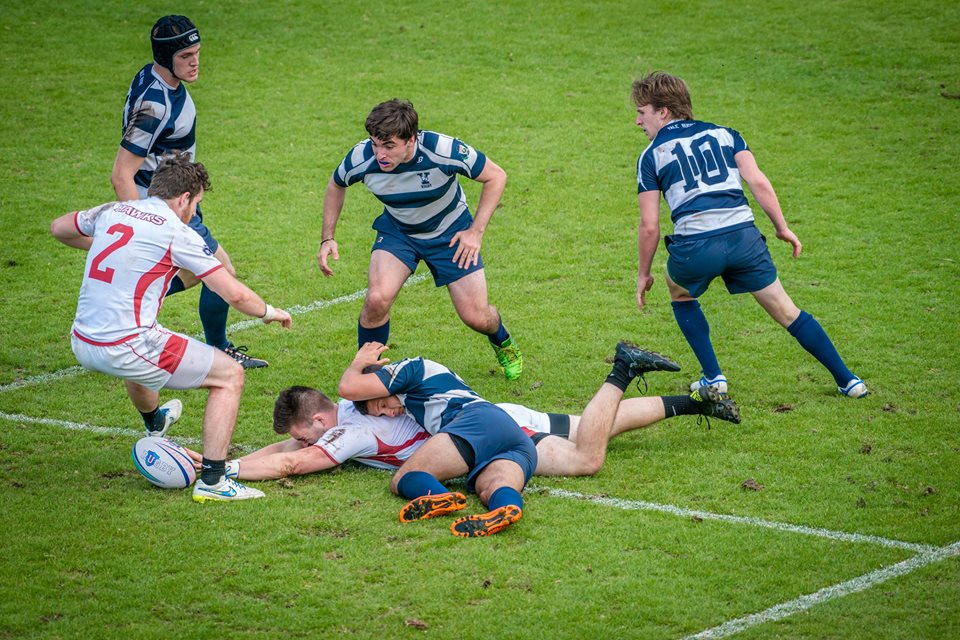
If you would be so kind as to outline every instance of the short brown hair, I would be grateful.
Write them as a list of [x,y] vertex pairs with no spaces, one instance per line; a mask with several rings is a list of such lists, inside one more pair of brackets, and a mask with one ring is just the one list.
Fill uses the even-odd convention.
[[326,395],[314,388],[303,386],[293,386],[281,391],[275,402],[273,417],[273,430],[279,434],[288,434],[294,423],[307,422],[316,412],[333,410],[337,407]]
[[636,106],[651,105],[655,110],[666,107],[676,119],[689,120],[694,119],[691,99],[687,86],[683,80],[661,71],[656,71],[634,82],[632,86],[631,97]]
[[418,115],[410,101],[396,98],[376,105],[365,120],[365,128],[370,136],[382,141],[386,141],[396,137],[407,140],[418,134]]
[[158,166],[153,175],[148,191],[148,196],[154,196],[164,199],[174,199],[186,192],[190,194],[192,200],[202,191],[208,191],[212,189],[208,172],[202,163],[192,161],[190,154],[185,151],[175,151],[163,155]]

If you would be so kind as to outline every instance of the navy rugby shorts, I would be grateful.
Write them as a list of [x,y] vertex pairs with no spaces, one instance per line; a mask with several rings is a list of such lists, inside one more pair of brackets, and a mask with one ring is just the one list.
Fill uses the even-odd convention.
[[767,247],[766,240],[755,225],[750,225],[719,234],[684,236],[671,235],[665,238],[665,245],[669,253],[667,272],[673,281],[688,290],[691,297],[696,298],[704,293],[712,281],[718,276],[722,278],[728,291],[732,294],[754,292],[772,284],[777,279],[777,271]]
[[439,432],[456,436],[466,442],[473,451],[474,462],[468,473],[467,480],[467,489],[474,492],[476,476],[488,465],[495,460],[502,459],[511,460],[520,466],[523,471],[526,484],[533,474],[537,463],[537,452],[533,442],[504,410],[489,402],[482,401],[466,404],[453,420],[443,427]]
[[445,286],[460,279],[473,272],[484,268],[482,257],[478,256],[477,264],[461,268],[452,260],[458,246],[449,247],[450,241],[457,232],[468,228],[473,219],[468,215],[464,215],[443,234],[433,239],[425,240],[413,238],[400,230],[392,221],[384,212],[375,221],[373,227],[378,232],[371,251],[384,250],[395,256],[409,268],[411,272],[415,272],[420,260],[424,261],[432,274],[437,287]]

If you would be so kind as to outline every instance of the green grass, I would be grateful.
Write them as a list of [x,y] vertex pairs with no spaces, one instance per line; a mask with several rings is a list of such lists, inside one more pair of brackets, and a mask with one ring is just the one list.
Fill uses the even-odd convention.
[[[631,338],[678,358],[685,374],[649,376],[651,394],[679,393],[696,372],[696,362],[675,325],[662,277],[665,251],[658,251],[648,309],[635,308],[636,233],[635,160],[647,141],[634,125],[629,82],[650,69],[666,69],[688,80],[697,117],[741,130],[774,186],[805,253],[794,261],[757,210],[788,293],[825,326],[850,366],[869,383],[872,396],[856,403],[836,396],[828,375],[748,298],[728,296],[718,282],[702,297],[718,353],[745,419],[741,426],[682,418],[616,439],[597,477],[534,479],[533,486],[939,546],[960,541],[960,332],[957,321],[960,99],[960,8],[939,2],[545,3],[230,3],[195,2],[181,6],[41,2],[5,6],[0,35],[0,235],[0,541],[0,637],[161,637],[173,632],[246,638],[344,636],[365,637],[681,638],[908,559],[911,551],[726,522],[618,508],[530,491],[522,523],[488,540],[455,540],[442,521],[400,526],[387,474],[355,468],[278,483],[258,483],[268,498],[251,504],[195,506],[186,493],[157,491],[136,474],[130,461],[133,436],[70,430],[31,421],[43,418],[133,430],[140,425],[119,382],[93,373],[16,386],[75,365],[67,338],[85,257],[48,236],[50,219],[112,198],[109,176],[120,133],[120,109],[131,77],[149,58],[148,28],[158,16],[174,10],[192,16],[203,33],[202,73],[191,92],[198,106],[199,157],[211,170],[215,189],[204,200],[205,216],[244,280],[278,307],[333,300],[364,288],[375,201],[359,187],[350,190],[337,233],[342,257],[331,280],[316,268],[324,185],[349,147],[364,137],[363,120],[374,103],[396,96],[412,99],[425,127],[458,136],[487,153],[509,173],[509,185],[482,245],[491,297],[527,356],[524,378],[507,384],[484,340],[459,323],[446,294],[427,280],[404,289],[392,314],[391,358],[421,354],[450,365],[487,398],[578,413],[609,370],[604,361],[619,338]],[[746,629],[739,638],[948,638],[960,636],[960,562],[954,557],[792,616]],[[296,316],[292,332],[257,325],[232,336],[273,365],[249,374],[233,442],[245,448],[268,444],[273,397],[284,385],[309,383],[331,391],[354,351],[359,300]],[[195,291],[168,299],[161,320],[169,328],[198,334]],[[186,411],[174,435],[196,439],[206,393],[180,392]],[[764,486],[761,492],[740,487],[750,477]],[[464,185],[473,204],[479,189]]]

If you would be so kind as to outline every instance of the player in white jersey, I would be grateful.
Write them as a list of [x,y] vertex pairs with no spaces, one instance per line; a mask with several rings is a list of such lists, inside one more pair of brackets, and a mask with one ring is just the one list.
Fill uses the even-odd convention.
[[788,226],[771,183],[761,171],[753,155],[738,131],[693,119],[692,105],[687,87],[680,78],[657,71],[632,84],[632,98],[637,107],[637,123],[651,141],[638,160],[637,174],[640,214],[637,304],[641,309],[654,280],[650,270],[659,239],[659,200],[662,193],[670,209],[675,232],[664,240],[669,254],[666,277],[676,321],[699,361],[703,375],[691,388],[713,383],[726,393],[728,380],[720,368],[710,337],[710,328],[697,300],[714,278],[722,277],[730,294],[750,292],[760,305],[832,374],[841,395],[857,398],[867,395],[867,387],[844,363],[825,331],[813,316],[797,307],[784,290],[763,237],[757,228],[741,184],[742,179],[774,226],[777,237],[793,246],[793,257],[799,256],[803,245]]
[[289,327],[292,319],[286,311],[275,309],[226,271],[202,240],[187,224],[211,184],[203,164],[193,163],[185,151],[163,157],[151,183],[147,199],[112,203],[64,215],[51,222],[51,234],[66,245],[89,251],[72,332],[72,348],[79,362],[86,368],[124,379],[129,397],[142,416],[149,435],[163,435],[183,409],[178,399],[159,406],[159,389],[208,388],[209,396],[203,423],[203,453],[201,475],[194,488],[193,500],[233,500],[262,497],[262,492],[244,486],[225,476],[225,462],[243,388],[243,368],[223,352],[189,337],[163,328],[156,320],[169,282],[179,269],[189,269],[240,312]]
[[[391,480],[391,491],[410,500],[399,512],[402,523],[440,516],[466,507],[465,495],[448,491],[441,481],[466,474],[468,491],[475,491],[490,511],[457,519],[450,527],[455,536],[468,537],[491,535],[521,519],[523,502],[520,492],[538,465],[537,448],[505,410],[482,399],[453,372],[439,364],[422,358],[404,359],[394,364],[380,356],[387,347],[378,343],[365,344],[342,376],[338,388],[340,396],[357,402],[361,412],[373,416],[398,416],[406,412],[433,436],[406,460]],[[680,370],[678,365],[666,357],[621,341],[616,348],[612,372],[586,408],[578,426],[577,443],[569,453],[580,458],[596,470],[602,464],[623,391],[637,377],[651,370]]]
[[[274,405],[273,428],[276,433],[289,435],[288,439],[274,443],[238,459],[227,461],[227,476],[246,480],[266,480],[330,470],[351,460],[378,469],[397,470],[431,434],[405,412],[397,416],[373,415],[359,411],[356,405],[366,407],[366,402],[356,403],[344,399],[335,404],[320,391],[312,387],[296,386],[281,391]],[[590,446],[581,446],[580,428],[581,416],[543,412],[513,403],[497,403],[535,443],[538,461],[533,475],[550,476],[572,476],[593,475],[599,471],[604,459],[583,454]],[[620,401],[608,434],[600,437],[612,438],[622,433],[647,427],[665,419],[682,415],[699,415],[739,423],[739,410],[734,402],[708,386],[687,396],[636,397]],[[597,437],[596,429],[584,429],[588,437]]]
[[[196,108],[186,86],[198,80],[201,42],[199,30],[186,16],[170,15],[158,19],[150,32],[154,61],[144,66],[133,79],[126,100],[123,116],[123,132],[110,179],[119,200],[135,200],[145,197],[153,175],[162,154],[176,150],[188,152],[193,159],[195,152]],[[226,334],[229,304],[207,286],[201,286],[198,308],[206,342],[222,350],[247,368],[267,367],[267,361],[250,356],[245,348],[232,345]],[[229,256],[204,223],[200,207],[189,223],[231,275],[236,274]],[[167,296],[200,283],[196,275],[183,270],[170,283]]]
[[[489,301],[480,249],[484,233],[506,186],[506,173],[492,160],[460,140],[430,131],[419,131],[418,115],[410,102],[393,99],[375,106],[364,123],[370,138],[357,144],[341,162],[327,185],[323,203],[322,237],[317,259],[324,276],[333,276],[330,259],[339,260],[339,250],[334,234],[343,207],[347,187],[361,181],[385,207],[372,226],[378,232],[372,248],[368,272],[368,288],[358,322],[358,347],[368,342],[388,343],[390,328],[390,310],[405,281],[413,274],[421,260],[429,267],[437,287],[446,286],[458,315],[467,326],[487,336],[507,379],[514,380],[522,374],[523,358],[518,346],[503,325],[499,312]],[[462,175],[483,184],[475,218],[471,216],[457,176]]]

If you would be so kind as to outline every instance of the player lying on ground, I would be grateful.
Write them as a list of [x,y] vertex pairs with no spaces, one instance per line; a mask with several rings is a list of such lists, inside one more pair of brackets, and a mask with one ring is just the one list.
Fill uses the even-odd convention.
[[163,328],[156,320],[171,278],[182,268],[188,269],[238,311],[290,328],[292,320],[287,312],[273,308],[226,270],[195,232],[187,224],[211,184],[203,164],[191,162],[189,153],[177,152],[161,159],[145,199],[105,204],[91,209],[62,215],[51,223],[51,233],[64,244],[89,251],[72,332],[72,347],[78,361],[86,368],[124,379],[129,397],[142,416],[148,435],[163,435],[183,410],[179,400],[172,400],[159,408],[159,389],[208,388],[209,396],[203,422],[203,453],[201,475],[194,487],[193,500],[237,500],[263,497],[263,493],[225,477],[225,462],[244,384],[244,371],[240,364],[220,350],[189,337]]
[[[273,419],[274,432],[290,437],[227,463],[227,476],[251,481],[274,479],[329,470],[352,460],[375,468],[395,470],[430,436],[409,414],[373,416],[359,413],[354,402],[342,399],[337,404],[315,388],[296,386],[281,391],[275,403]],[[583,452],[592,449],[589,443],[581,448],[581,416],[541,412],[518,404],[498,403],[536,444],[538,459],[534,474],[544,476],[556,475],[567,476],[593,475],[599,471],[604,458],[590,460]],[[736,423],[740,423],[739,410],[734,402],[711,387],[700,389],[688,395],[628,398],[620,401],[607,440],[625,432],[647,427],[667,418],[683,415],[702,415]],[[596,436],[596,430],[587,428],[587,437]]]

